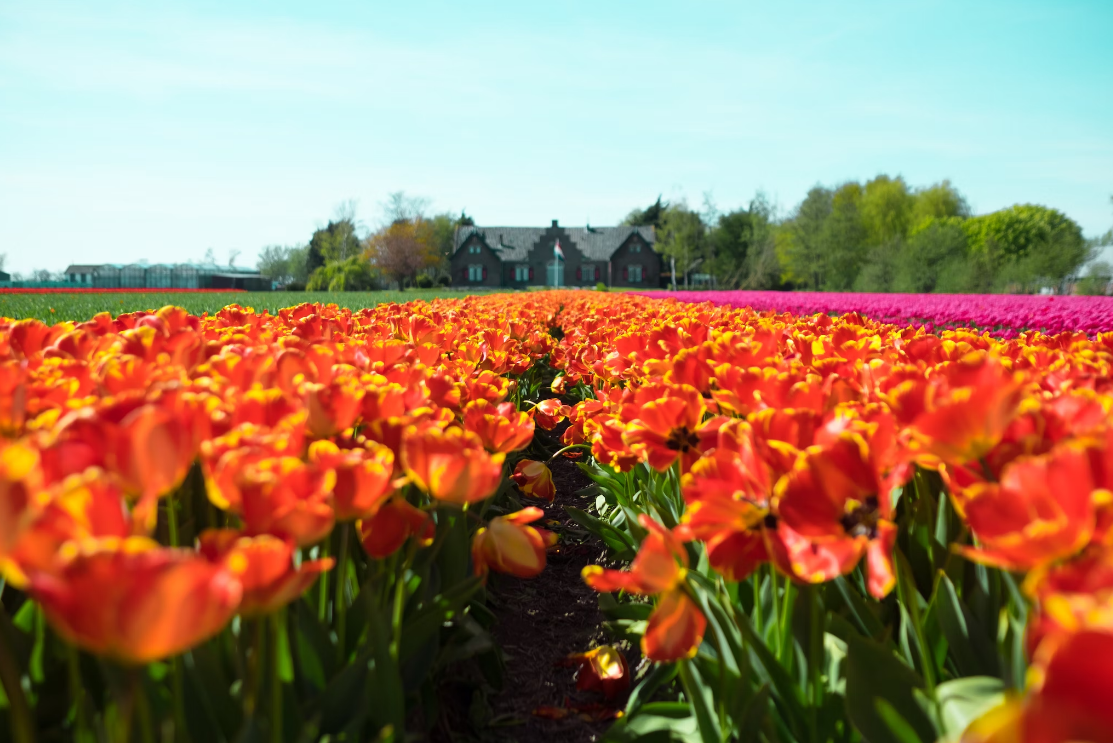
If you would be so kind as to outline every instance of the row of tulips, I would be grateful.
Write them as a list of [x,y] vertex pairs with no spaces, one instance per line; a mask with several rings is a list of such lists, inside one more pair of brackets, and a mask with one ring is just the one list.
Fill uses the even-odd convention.
[[565,401],[538,424],[568,419],[562,442],[592,454],[581,466],[596,482],[596,512],[573,514],[630,565],[621,571],[588,565],[582,577],[597,592],[612,631],[639,644],[646,658],[622,715],[606,740],[893,741],[1112,741],[1113,722],[1113,335],[1024,333],[1007,341],[964,329],[940,332],[882,324],[855,314],[794,316],[613,295],[568,295],[559,318],[564,337],[549,356]]
[[502,663],[486,631],[493,618],[483,599],[485,575],[492,569],[529,577],[541,571],[555,536],[534,526],[541,509],[521,507],[511,474],[531,498],[553,498],[546,468],[522,457],[530,449],[551,455],[534,437],[534,418],[557,412],[528,403],[542,392],[561,295],[514,298],[506,295],[350,310],[306,304],[271,315],[234,306],[201,318],[176,308],[48,326],[36,320],[0,320],[0,715],[13,740],[272,740],[394,740],[439,723],[437,679],[451,665],[469,658],[496,684]]
[[886,323],[922,326],[932,330],[976,327],[989,330],[1001,337],[1012,338],[1027,330],[1039,330],[1046,333],[1079,332],[1094,334],[1113,331],[1113,298],[1097,296],[1043,295],[965,295],[832,292],[714,291],[644,292],[645,296],[677,299],[681,301],[750,308],[760,311],[788,312],[798,315],[856,312]]

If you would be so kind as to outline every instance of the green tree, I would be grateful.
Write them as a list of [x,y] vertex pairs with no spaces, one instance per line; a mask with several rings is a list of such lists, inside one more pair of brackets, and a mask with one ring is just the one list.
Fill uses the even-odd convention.
[[893,289],[898,292],[927,293],[935,291],[941,274],[950,263],[965,263],[967,252],[967,239],[959,218],[952,216],[941,218],[929,218],[924,228],[913,232],[907,240],[897,260]]
[[833,191],[818,185],[810,190],[786,225],[786,229],[777,245],[777,255],[783,270],[782,280],[808,287],[815,291],[820,290],[826,273],[825,229],[827,220],[833,209]]
[[657,229],[661,229],[666,213],[669,208],[669,202],[662,202],[662,197],[659,195],[656,201],[644,210],[636,209],[632,210],[623,221],[623,224],[631,226],[651,226]]
[[952,217],[967,218],[971,216],[970,208],[966,200],[958,190],[953,187],[948,179],[931,186],[916,190],[913,195],[912,220],[913,229],[931,219],[939,219]]
[[738,209],[719,216],[715,226],[708,231],[707,239],[714,257],[712,270],[724,286],[738,286],[747,276],[749,265],[749,253],[753,240],[753,221],[749,212],[744,209]]
[[862,193],[860,204],[861,217],[865,228],[867,241],[870,246],[882,245],[907,236],[912,220],[914,199],[902,177],[892,178],[886,175],[879,175],[872,180],[866,183]]
[[661,226],[657,231],[657,248],[668,261],[675,262],[676,270],[684,279],[684,285],[688,286],[690,272],[706,263],[708,257],[706,228],[699,214],[689,209],[686,204],[681,203],[667,208],[661,221]]
[[867,256],[867,232],[861,213],[864,191],[857,182],[847,182],[832,192],[830,213],[826,218],[820,239],[821,262],[825,269],[820,288],[829,291],[846,291],[851,289]]

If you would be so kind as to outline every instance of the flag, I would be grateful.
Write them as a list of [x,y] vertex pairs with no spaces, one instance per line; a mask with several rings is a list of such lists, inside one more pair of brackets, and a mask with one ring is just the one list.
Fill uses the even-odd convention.
[[554,259],[558,258],[565,261],[565,256],[558,239],[555,243],[553,251]]

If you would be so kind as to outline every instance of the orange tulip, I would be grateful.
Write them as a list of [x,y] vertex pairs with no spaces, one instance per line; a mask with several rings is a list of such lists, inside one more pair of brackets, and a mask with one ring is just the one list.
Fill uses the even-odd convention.
[[534,421],[524,412],[518,412],[514,404],[508,402],[495,405],[483,399],[471,402],[465,407],[462,424],[465,429],[477,435],[487,450],[494,452],[509,453],[526,447],[532,441],[534,430]]
[[322,440],[311,445],[308,458],[319,467],[333,469],[336,478],[332,493],[332,502],[337,521],[347,521],[371,517],[394,490],[392,479],[394,464],[394,454],[388,447],[373,441],[367,440],[352,448],[340,449],[333,441]]
[[111,537],[122,539],[143,533],[143,524],[134,522],[128,511],[123,489],[112,476],[97,468],[90,468],[80,475],[73,475],[41,494],[45,501],[41,511],[29,525],[6,560],[0,558],[0,568],[9,581],[21,588],[26,586],[28,574],[34,572],[49,572],[55,568],[61,548],[68,542]]
[[980,483],[969,487],[954,501],[980,543],[978,547],[959,547],[960,551],[972,560],[1010,570],[1026,570],[1071,556],[1086,546],[1096,526],[1095,491],[1086,449],[1073,444],[1062,444],[1048,454],[1036,457],[1021,457],[1005,467],[999,483]]
[[643,653],[653,661],[669,662],[694,656],[702,640],[706,625],[706,618],[683,589],[688,559],[683,546],[674,534],[642,513],[638,522],[649,531],[628,571],[608,570],[596,565],[587,565],[582,572],[583,578],[590,587],[601,592],[621,590],[636,594],[659,595],[658,604],[650,616],[645,634],[641,642]]
[[417,486],[439,500],[460,505],[477,502],[493,494],[498,487],[505,455],[500,453],[490,454],[484,449],[478,437],[459,428],[443,430],[434,426],[416,427],[407,429],[402,442],[403,462],[406,473]]
[[1001,439],[1007,427],[1018,411],[1022,390],[1014,375],[1003,369],[999,362],[985,356],[974,355],[969,361],[964,360],[947,367],[923,389],[922,411],[912,421],[912,449],[948,462],[958,464],[975,461],[985,456]]
[[361,411],[363,392],[356,379],[346,377],[331,380],[330,384],[305,383],[302,388],[308,413],[307,430],[312,438],[326,438],[350,428]]
[[628,447],[657,471],[664,472],[675,462],[680,460],[682,470],[686,471],[707,446],[703,435],[717,429],[702,430],[702,421],[706,406],[698,390],[686,384],[666,392],[664,397],[652,400],[641,406],[634,414],[634,419],[627,426],[623,439]]
[[75,547],[72,555],[57,571],[31,574],[28,593],[40,603],[49,621],[64,638],[90,652],[139,666],[186,651],[219,632],[235,613],[243,593],[239,579],[223,565],[216,565],[189,550],[162,549],[148,539],[135,537],[127,540],[104,540]]
[[535,577],[544,569],[546,562],[546,539],[541,530],[527,525],[545,516],[540,508],[528,507],[512,514],[492,518],[487,526],[478,530],[473,538],[472,555],[476,575],[486,575],[489,569],[523,578]]
[[629,668],[624,655],[612,645],[602,645],[583,653],[570,654],[569,659],[578,663],[579,667],[576,677],[576,686],[579,690],[600,692],[606,699],[611,700],[623,693],[629,688],[630,682]]
[[36,496],[42,486],[39,454],[36,449],[27,442],[21,441],[8,442],[0,439],[0,566],[15,548],[23,533],[33,522],[42,508],[42,499]]
[[396,495],[383,504],[373,517],[357,522],[362,544],[368,555],[377,559],[388,557],[399,549],[410,536],[416,536],[420,546],[429,546],[435,537],[435,527],[431,515],[413,506],[400,496]]
[[1013,698],[974,721],[962,735],[961,743],[1070,743],[1078,741],[1097,743],[1113,743],[1113,707],[1109,703],[1113,695],[1113,664],[1108,663],[1113,654],[1113,633],[1082,630],[1064,637],[1060,642],[1044,646],[1034,659],[1036,684],[1025,700]]
[[265,615],[285,606],[302,595],[316,580],[321,573],[330,570],[335,562],[332,558],[304,562],[296,569],[293,564],[294,542],[269,535],[247,537],[233,529],[211,529],[199,535],[199,553],[212,562],[225,566],[240,579],[243,591],[238,613],[247,618]]
[[766,530],[770,555],[782,570],[804,581],[820,583],[851,572],[862,557],[866,557],[869,575],[868,586],[871,594],[881,599],[896,585],[891,556],[896,534],[891,505],[890,484],[881,482],[867,442],[859,432],[844,430],[827,445],[811,447],[806,456],[778,487],[782,489],[777,505],[778,528]]
[[1029,655],[1034,657],[1041,643],[1048,638],[1055,638],[1085,628],[1113,632],[1113,547],[1094,544],[1081,555],[1071,561],[1035,569],[1028,574],[1024,584],[1025,592],[1034,598],[1035,605],[1029,616],[1027,639]]
[[299,546],[308,546],[320,541],[332,530],[336,517],[330,503],[330,495],[336,481],[335,473],[330,469],[323,470],[291,457],[275,457],[246,465],[235,477],[240,503],[239,513],[243,521],[245,533],[250,536],[269,534],[293,539]]
[[138,406],[121,419],[113,433],[107,466],[122,477],[127,488],[144,499],[166,495],[183,481],[197,454],[196,427],[197,414],[191,405],[168,401]]
[[539,426],[548,431],[552,430],[570,413],[570,408],[556,398],[550,398],[540,402],[529,411],[529,415],[534,419]]
[[516,483],[523,494],[550,502],[555,500],[556,490],[551,471],[545,463],[533,460],[520,460],[510,478]]

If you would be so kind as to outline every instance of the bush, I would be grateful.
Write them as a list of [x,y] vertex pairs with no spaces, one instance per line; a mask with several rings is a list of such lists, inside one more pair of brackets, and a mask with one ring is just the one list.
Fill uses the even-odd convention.
[[598,282],[595,287],[596,291],[604,292],[608,291],[607,285],[603,282]]
[[447,287],[451,286],[451,277],[448,275],[443,275],[437,278],[437,284],[443,287]]
[[434,281],[430,276],[423,274],[417,277],[415,282],[416,288],[423,289],[431,289],[434,285]]
[[285,285],[284,290],[287,291],[306,291],[306,284],[302,282],[295,281]]

